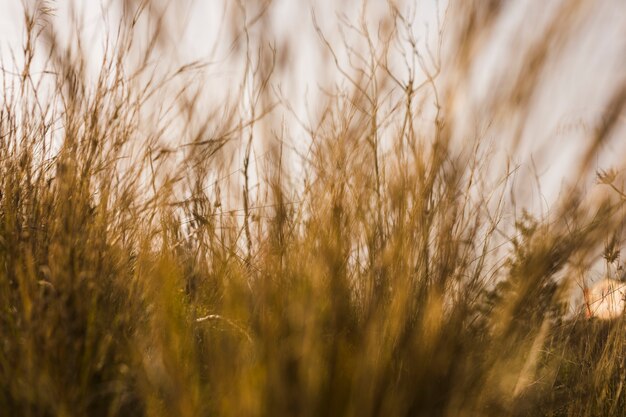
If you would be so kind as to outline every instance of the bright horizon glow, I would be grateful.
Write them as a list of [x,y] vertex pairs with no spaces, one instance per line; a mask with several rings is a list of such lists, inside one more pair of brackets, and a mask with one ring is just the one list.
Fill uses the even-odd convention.
[[625,307],[626,283],[611,279],[603,279],[593,284],[586,292],[587,314],[588,316],[597,318],[603,320],[609,320],[614,319],[622,315]]

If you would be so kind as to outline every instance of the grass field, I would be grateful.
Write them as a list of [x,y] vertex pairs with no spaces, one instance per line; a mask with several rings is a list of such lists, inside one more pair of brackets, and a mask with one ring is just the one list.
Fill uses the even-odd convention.
[[[487,51],[511,4],[505,1],[449,1],[436,10],[434,37],[424,44],[407,9],[416,2],[389,2],[376,23],[308,13],[327,72],[314,74],[318,92],[299,105],[286,86],[297,78],[288,67],[298,41],[278,42],[268,36],[273,3],[254,0],[224,4],[222,43],[230,61],[177,63],[170,44],[172,8],[159,1],[113,0],[116,16],[95,47],[82,33],[79,22],[64,17],[54,1],[24,1],[22,47],[3,65],[0,107],[0,416],[620,416],[626,415],[626,321],[585,318],[581,289],[600,275],[620,280],[625,217],[622,166],[597,166],[597,156],[624,138],[626,82],[597,84],[602,106],[596,123],[584,129],[577,143],[580,158],[542,211],[531,206],[529,195],[541,195],[540,180],[525,151],[531,133],[553,140],[542,123],[553,67],[590,11],[586,1],[558,1],[529,37],[520,36],[509,56]],[[504,69],[498,81],[480,90],[480,61],[493,57]],[[329,20],[338,24],[347,36],[333,38],[326,27]],[[238,79],[226,87],[217,75],[223,70]],[[599,31],[602,42],[618,42]]]

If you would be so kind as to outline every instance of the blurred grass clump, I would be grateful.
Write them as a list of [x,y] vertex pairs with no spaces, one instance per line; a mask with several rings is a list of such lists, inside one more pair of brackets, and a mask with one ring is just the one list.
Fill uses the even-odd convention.
[[[24,2],[24,42],[15,73],[3,68],[0,116],[0,416],[622,416],[626,408],[624,319],[607,322],[583,319],[575,291],[604,249],[607,273],[620,277],[619,249],[624,215],[619,171],[601,171],[598,183],[611,191],[591,200],[578,186],[563,190],[547,215],[517,209],[512,165],[495,165],[494,149],[478,125],[471,140],[462,131],[462,93],[472,81],[473,64],[507,2],[449,1],[433,49],[420,50],[410,18],[392,1],[380,27],[341,22],[364,48],[345,48],[346,59],[313,16],[313,24],[337,79],[319,102],[307,103],[319,116],[315,122],[304,121],[281,89],[288,47],[264,40],[271,1],[225,6],[233,23],[223,35],[241,65],[239,86],[220,99],[219,83],[203,89],[201,77],[208,64],[197,61],[170,70],[163,64],[168,36],[168,9],[159,2],[119,1],[119,23],[104,35],[102,55],[91,54],[77,24],[67,43],[60,36],[54,2]],[[542,38],[522,52],[519,77],[511,76],[482,110],[491,126],[513,130],[510,150],[519,149],[521,126],[549,68],[551,54],[585,10],[581,2],[565,1],[545,26]],[[594,154],[614,137],[626,100],[625,83],[609,93],[603,120],[584,142],[583,162],[571,178],[588,178]],[[306,139],[305,151],[292,144]]]

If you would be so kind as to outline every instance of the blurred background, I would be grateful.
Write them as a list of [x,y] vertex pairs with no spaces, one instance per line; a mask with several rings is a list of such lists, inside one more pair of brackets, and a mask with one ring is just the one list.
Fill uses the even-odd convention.
[[0,414],[31,416],[191,416],[208,415],[295,416],[491,416],[621,416],[624,408],[625,324],[622,314],[593,315],[590,286],[608,277],[606,288],[623,288],[624,268],[620,257],[626,217],[623,166],[626,129],[626,8],[620,0],[482,1],[179,0],[0,1]]

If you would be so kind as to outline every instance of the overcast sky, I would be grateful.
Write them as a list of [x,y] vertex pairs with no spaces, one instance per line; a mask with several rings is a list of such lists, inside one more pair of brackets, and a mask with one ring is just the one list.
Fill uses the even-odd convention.
[[[626,70],[626,8],[621,0],[603,0],[589,3],[574,30],[555,54],[552,71],[547,74],[526,120],[520,148],[515,150],[515,162],[520,164],[519,183],[523,186],[534,170],[540,176],[542,197],[538,194],[536,185],[529,186],[527,204],[536,209],[544,209],[557,198],[559,190],[568,180],[591,132],[603,117],[603,107],[610,91],[625,78]],[[293,100],[297,111],[304,112],[307,101],[315,102],[315,96],[326,83],[336,81],[337,72],[315,30],[313,16],[331,43],[341,49],[342,42],[341,21],[358,22],[364,4],[359,1],[316,0],[312,1],[274,0],[261,32],[251,31],[251,37],[258,43],[273,43],[280,51],[290,48],[279,84],[282,91]],[[240,61],[228,41],[228,19],[236,5],[236,1],[208,0],[181,0],[169,3],[167,14],[172,34],[169,44],[174,53],[160,66],[171,67],[195,60],[201,60],[216,63],[207,69],[207,83],[216,83],[216,98],[220,90],[225,95],[241,81],[236,69]],[[530,43],[561,2],[536,0],[510,2],[496,30],[477,56],[463,109],[470,121],[499,86],[499,82],[519,66],[517,49],[523,51],[525,43]],[[0,46],[5,67],[11,68],[11,50],[19,52],[23,34],[21,2],[16,0],[0,0]],[[102,2],[94,0],[74,2],[82,15],[90,53],[97,55],[102,49],[101,36],[106,25],[100,10],[108,9],[109,19],[116,14],[113,0]],[[431,43],[436,39],[437,11],[442,18],[446,4],[437,6],[435,0],[404,1],[402,8],[413,17],[415,32],[423,42],[429,33]],[[608,143],[597,156],[597,168],[623,165],[626,143],[626,138]],[[72,0],[50,2],[55,9],[55,21],[62,38],[71,36],[66,23]],[[376,27],[388,14],[387,1],[367,1],[366,13],[369,26]],[[492,140],[502,155],[514,154],[504,132],[493,132]],[[255,11],[252,5],[247,12],[251,17]],[[350,30],[342,33],[350,41]],[[625,135],[623,127],[618,134]],[[254,2],[242,2],[248,6]]]

